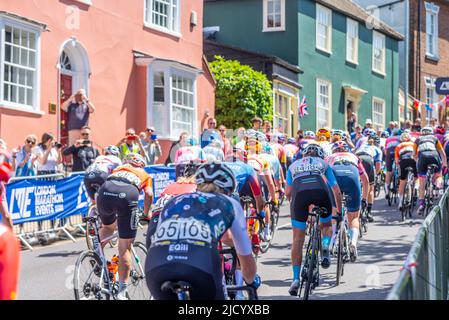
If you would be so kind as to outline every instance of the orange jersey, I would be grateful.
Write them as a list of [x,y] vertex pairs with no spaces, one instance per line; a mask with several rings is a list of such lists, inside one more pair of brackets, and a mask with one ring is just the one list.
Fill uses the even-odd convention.
[[405,155],[408,154],[411,156],[413,155],[415,143],[411,141],[407,141],[409,142],[403,142],[398,145],[395,149],[395,160],[396,162]]
[[129,164],[125,164],[114,169],[110,177],[113,178],[124,179],[128,181],[135,186],[141,190],[145,189],[152,186],[152,180],[150,176],[144,169],[140,168],[136,168]]

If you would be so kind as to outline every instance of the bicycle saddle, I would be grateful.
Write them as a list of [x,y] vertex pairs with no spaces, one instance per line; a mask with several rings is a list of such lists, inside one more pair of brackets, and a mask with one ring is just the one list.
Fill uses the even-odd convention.
[[162,293],[163,292],[171,292],[175,293],[179,290],[185,291],[189,291],[192,289],[192,285],[191,287],[190,283],[183,281],[173,282],[175,281],[165,281],[161,286]]

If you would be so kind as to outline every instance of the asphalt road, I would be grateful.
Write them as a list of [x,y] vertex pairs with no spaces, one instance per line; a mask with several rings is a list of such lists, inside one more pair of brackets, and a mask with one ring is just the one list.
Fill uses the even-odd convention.
[[[368,232],[359,243],[359,259],[354,263],[345,264],[345,273],[339,286],[335,287],[335,260],[328,270],[322,270],[321,283],[310,299],[385,299],[397,278],[401,267],[410,249],[422,221],[422,217],[412,221],[400,222],[400,214],[395,210],[391,210],[385,200],[376,200],[373,212],[376,221],[370,224]],[[72,285],[73,272],[76,260],[80,253],[87,248],[83,237],[76,242],[66,241],[59,242],[47,247],[36,247],[34,251],[24,251],[21,256],[21,269],[19,287],[19,299],[60,300],[74,300]],[[267,253],[258,259],[258,271],[263,283],[258,292],[261,299],[298,299],[288,295],[288,289],[291,282],[292,272],[290,264],[290,255],[291,231],[288,206],[284,205],[282,209],[278,229],[274,237],[272,246]],[[107,249],[107,257],[115,253],[113,249]]]

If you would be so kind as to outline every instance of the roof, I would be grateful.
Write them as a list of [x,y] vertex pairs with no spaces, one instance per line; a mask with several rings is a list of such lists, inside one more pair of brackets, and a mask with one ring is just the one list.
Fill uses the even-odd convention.
[[221,43],[214,41],[205,39],[204,42],[213,45],[225,48],[227,48],[244,53],[260,57],[265,59],[270,62],[277,64],[295,73],[299,74],[303,74],[304,72],[299,66],[291,64],[284,60],[276,56],[258,52],[254,51],[250,51],[239,47]]
[[[366,24],[370,21],[372,21],[372,28],[380,32],[398,40],[405,40],[404,36],[400,33],[396,31],[390,26],[384,22],[381,21],[369,13],[351,0],[314,0],[314,1],[327,7],[333,10],[349,17],[362,23]],[[228,0],[203,0],[206,2],[211,2],[226,1]]]
[[175,60],[163,58],[156,57],[136,50],[132,50],[137,65],[142,66],[146,66],[151,64],[156,61],[161,62],[165,62],[176,65],[180,68],[182,68],[186,69],[191,72],[195,72],[197,74],[202,74],[203,70],[196,67],[192,65]]
[[38,21],[34,20],[18,15],[17,14],[5,11],[0,11],[0,16],[3,15],[13,19],[19,20],[23,22],[31,24],[39,27],[44,31],[50,31],[47,25]]

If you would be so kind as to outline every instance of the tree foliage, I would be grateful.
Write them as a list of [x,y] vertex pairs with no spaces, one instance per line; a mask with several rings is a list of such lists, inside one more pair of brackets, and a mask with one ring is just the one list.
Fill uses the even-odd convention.
[[218,123],[223,124],[229,128],[235,129],[239,127],[243,127],[247,128],[252,126],[251,121],[255,116],[271,121],[273,114],[272,86],[265,74],[254,70],[249,66],[240,64],[240,62],[233,60],[226,60],[220,56],[216,56],[214,61],[210,64],[212,72],[217,82],[216,91],[216,116]]

